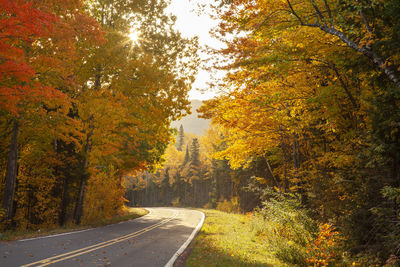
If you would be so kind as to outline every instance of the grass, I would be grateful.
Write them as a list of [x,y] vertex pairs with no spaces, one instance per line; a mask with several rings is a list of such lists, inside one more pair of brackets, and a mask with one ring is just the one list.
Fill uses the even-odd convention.
[[202,210],[206,216],[204,224],[199,234],[195,239],[192,252],[186,262],[186,267],[209,266],[287,266],[274,257],[273,252],[267,250],[266,247],[254,233],[249,223],[249,217],[241,214],[235,214],[214,210]]
[[95,227],[98,227],[111,224],[118,223],[118,222],[131,220],[148,214],[148,210],[141,208],[130,208],[128,207],[125,213],[121,215],[108,219],[104,219],[93,223],[80,225],[71,224],[64,227],[51,228],[47,229],[42,229],[35,231],[29,230],[7,231],[0,234],[0,241],[10,241],[42,236],[57,234],[74,231],[82,230]]

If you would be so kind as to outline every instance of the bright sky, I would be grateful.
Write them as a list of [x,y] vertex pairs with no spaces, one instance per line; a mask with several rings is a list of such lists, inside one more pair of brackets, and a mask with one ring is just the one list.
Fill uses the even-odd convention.
[[[202,46],[207,45],[214,48],[221,47],[221,43],[209,34],[210,29],[211,29],[217,25],[217,21],[213,20],[204,11],[200,16],[197,11],[197,3],[208,4],[216,1],[210,0],[203,0],[199,1],[193,0],[172,0],[170,5],[167,9],[167,13],[171,13],[177,17],[176,28],[181,32],[184,37],[189,37],[198,36],[200,45]],[[203,93],[195,89],[208,89],[207,82],[210,82],[211,77],[209,73],[201,68],[200,66],[198,74],[192,90],[189,93],[189,98],[203,100],[212,98],[216,93],[207,91]],[[203,59],[207,58],[206,54],[199,52],[200,58]]]

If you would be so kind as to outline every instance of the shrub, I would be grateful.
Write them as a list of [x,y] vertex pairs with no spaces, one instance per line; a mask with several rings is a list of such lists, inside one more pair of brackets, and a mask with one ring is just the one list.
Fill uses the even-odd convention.
[[291,265],[303,266],[307,266],[307,247],[314,239],[317,234],[317,225],[314,221],[308,214],[309,212],[301,206],[300,196],[272,191],[274,190],[270,188],[266,188],[264,193],[265,199],[263,206],[254,213],[250,222],[253,233],[256,237],[261,238],[270,251],[274,251],[276,257],[280,260]]
[[341,260],[340,251],[338,247],[338,243],[339,235],[332,225],[328,224],[322,224],[320,228],[318,236],[313,242],[309,244],[307,252],[308,256],[306,261],[313,266],[337,266]]
[[279,260],[290,265],[301,266],[348,266],[352,264],[351,260],[345,257],[346,253],[343,253],[343,239],[331,224],[323,224],[319,227],[315,220],[310,216],[310,212],[302,206],[300,195],[277,192],[270,188],[265,188],[261,194],[262,198],[264,199],[262,208],[253,213],[250,222],[252,231],[255,237],[261,239],[264,243],[268,250],[272,251]]
[[400,260],[399,263],[394,263],[396,258],[400,257],[400,188],[390,186],[386,186],[381,189],[382,201],[378,203],[376,207],[370,209],[370,210],[374,216],[374,228],[376,229],[377,235],[380,239],[380,256],[381,260],[380,264],[383,265],[385,261],[387,266],[400,266]]
[[116,170],[111,166],[104,171],[95,173],[92,176],[88,181],[87,190],[84,206],[84,212],[83,223],[90,223],[110,219],[116,215],[122,210],[123,206],[126,201],[123,197],[124,191],[120,184],[120,180]]
[[175,207],[180,207],[181,206],[180,202],[180,198],[178,197],[174,198],[171,202],[172,206]]
[[202,207],[205,209],[212,209],[213,207],[211,203],[209,202],[208,202]]
[[230,213],[240,213],[240,211],[241,211],[238,197],[232,197],[229,201],[225,199],[223,201],[219,201],[218,200],[216,209],[222,211]]

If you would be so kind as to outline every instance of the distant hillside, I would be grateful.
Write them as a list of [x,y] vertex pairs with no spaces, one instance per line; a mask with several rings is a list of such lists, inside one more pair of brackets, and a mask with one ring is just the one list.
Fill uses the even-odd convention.
[[185,132],[187,133],[191,133],[195,134],[199,136],[204,135],[206,131],[209,127],[210,120],[206,120],[201,118],[198,118],[198,114],[196,110],[202,105],[202,101],[198,100],[192,100],[191,103],[192,108],[191,109],[192,114],[186,116],[181,119],[182,120],[172,122],[171,127],[173,127],[179,129],[180,125],[182,124]]

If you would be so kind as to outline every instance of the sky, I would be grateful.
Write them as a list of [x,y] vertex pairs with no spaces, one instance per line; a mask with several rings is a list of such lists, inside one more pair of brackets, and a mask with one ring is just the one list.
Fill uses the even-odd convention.
[[[192,0],[172,0],[170,6],[166,9],[167,13],[171,13],[177,17],[176,25],[176,29],[180,31],[184,37],[189,37],[198,36],[200,46],[208,45],[209,46],[215,48],[221,47],[222,45],[218,40],[212,37],[209,33],[210,29],[216,26],[218,22],[212,19],[204,11],[200,15],[196,12],[198,8],[196,3],[200,1]],[[208,72],[200,67],[196,80],[193,85],[193,89],[189,93],[189,98],[203,100],[209,99],[215,96],[214,92],[207,91],[203,93],[196,89],[207,89],[207,83],[211,78]],[[214,2],[213,0],[201,0],[200,2],[203,4]],[[199,52],[200,58],[203,59],[207,58],[206,54]]]

